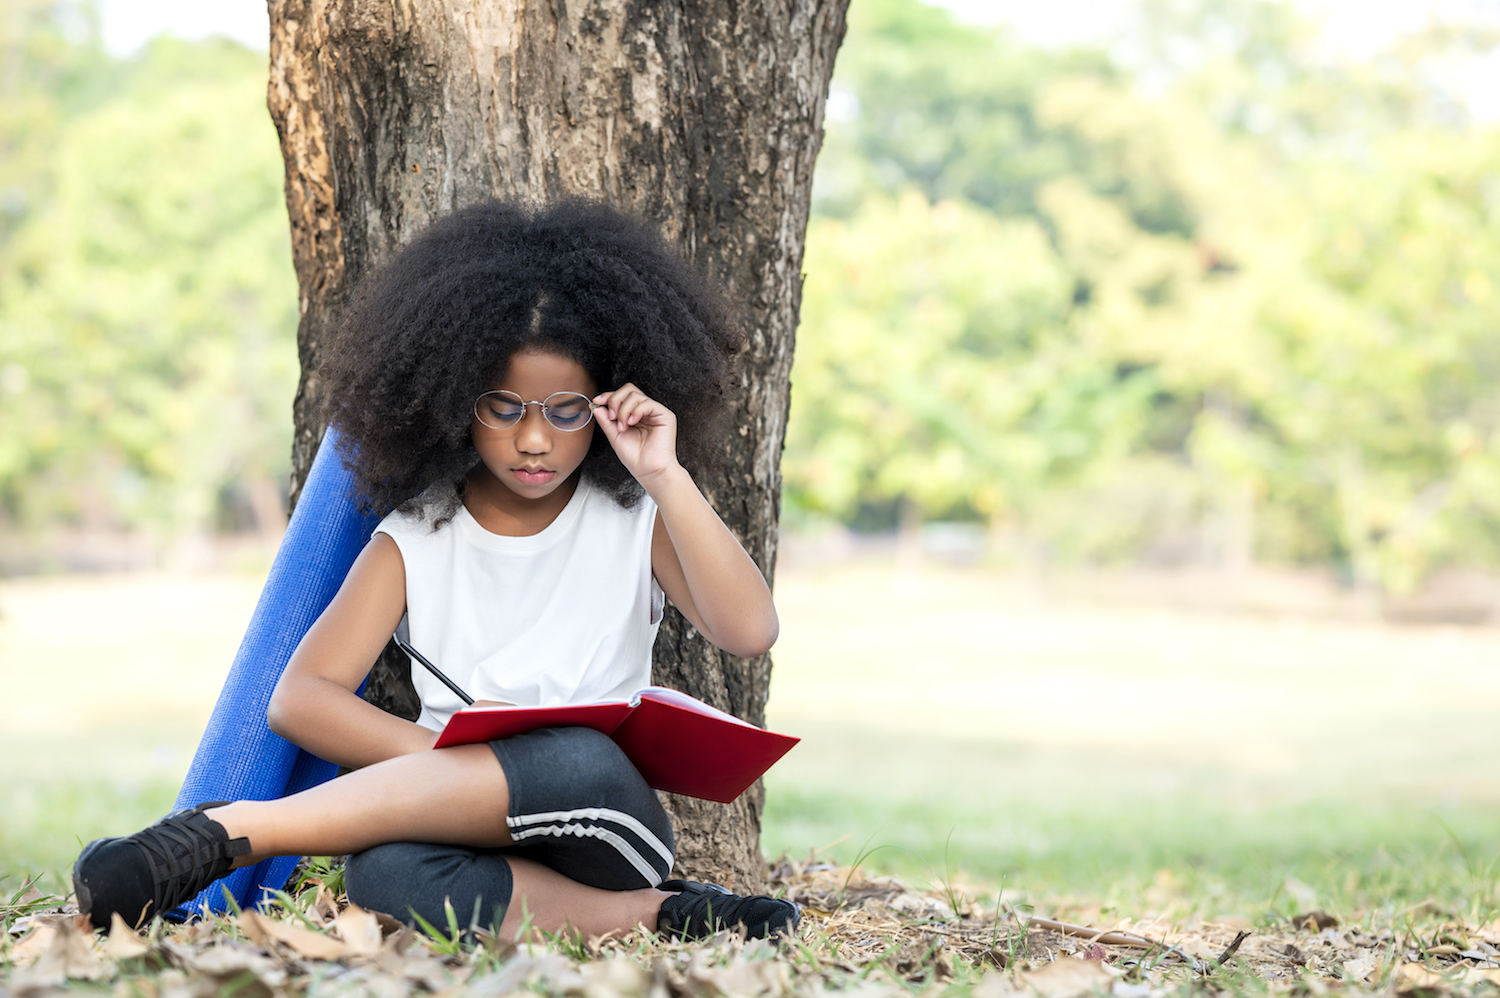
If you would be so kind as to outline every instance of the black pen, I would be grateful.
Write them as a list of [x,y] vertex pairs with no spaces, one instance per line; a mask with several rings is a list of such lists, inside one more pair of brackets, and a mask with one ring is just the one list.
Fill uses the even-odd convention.
[[448,677],[408,642],[400,636],[399,632],[393,635],[393,640],[400,649],[422,665],[468,705],[473,705],[475,701],[470,697]]

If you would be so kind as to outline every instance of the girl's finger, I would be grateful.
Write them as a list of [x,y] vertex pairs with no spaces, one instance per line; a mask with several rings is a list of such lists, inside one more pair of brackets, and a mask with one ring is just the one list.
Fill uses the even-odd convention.
[[624,398],[628,393],[641,391],[633,383],[627,382],[614,389],[602,392],[595,396],[593,401],[607,405],[614,405],[619,400]]
[[618,412],[617,418],[628,425],[633,425],[638,422],[643,412],[643,406],[649,405],[650,400],[637,390],[629,393],[617,406]]
[[613,393],[607,403],[608,410],[612,418],[623,421],[627,412],[630,401],[633,396],[631,390],[621,389]]

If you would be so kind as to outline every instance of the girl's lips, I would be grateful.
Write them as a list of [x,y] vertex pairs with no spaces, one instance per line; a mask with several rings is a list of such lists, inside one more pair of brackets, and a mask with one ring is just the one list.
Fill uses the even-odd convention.
[[512,471],[519,481],[528,485],[539,485],[547,483],[555,476],[556,472],[549,469],[537,469],[513,468]]

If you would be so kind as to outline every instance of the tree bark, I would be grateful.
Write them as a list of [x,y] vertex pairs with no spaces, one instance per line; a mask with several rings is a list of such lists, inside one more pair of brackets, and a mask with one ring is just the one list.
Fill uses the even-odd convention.
[[[825,102],[848,0],[271,0],[270,109],[280,135],[301,311],[299,334],[302,378],[295,404],[293,503],[321,439],[319,366],[324,333],[353,284],[438,215],[493,196],[543,199],[568,192],[596,195],[654,221],[686,256],[729,288],[749,341],[744,381],[720,471],[698,484],[770,579],[776,556],[781,454],[789,397],[788,378],[800,301],[803,242]],[[673,609],[656,644],[653,677],[756,723],[763,723],[770,671],[769,658],[739,659],[718,653]],[[758,886],[764,869],[758,846],[762,792],[758,786],[731,806],[674,798],[680,871],[745,888]],[[386,656],[372,683],[388,707],[399,707]]]

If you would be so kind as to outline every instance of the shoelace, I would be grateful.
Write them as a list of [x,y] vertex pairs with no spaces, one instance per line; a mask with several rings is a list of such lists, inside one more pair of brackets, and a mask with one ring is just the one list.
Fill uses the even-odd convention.
[[194,812],[183,815],[172,815],[140,833],[137,841],[145,855],[152,880],[153,902],[152,915],[159,914],[194,896],[219,877],[215,868],[223,862],[221,845],[187,824]]
[[716,885],[706,885],[714,890],[695,896],[687,906],[687,919],[684,928],[696,934],[712,934],[722,927],[732,926],[739,921],[736,917],[743,908],[754,909],[752,899],[738,897]]

